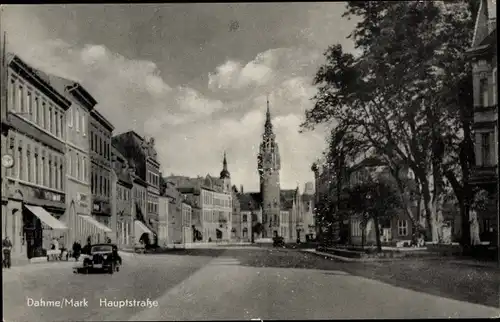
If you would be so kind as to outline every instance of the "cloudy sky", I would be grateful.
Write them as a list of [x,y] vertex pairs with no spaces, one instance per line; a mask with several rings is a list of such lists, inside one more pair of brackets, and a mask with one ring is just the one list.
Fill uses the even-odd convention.
[[132,129],[142,135],[155,137],[163,173],[193,176],[220,173],[222,156],[226,150],[233,184],[244,185],[246,191],[258,190],[257,161],[256,157],[263,130],[267,94],[282,158],[281,188],[290,189],[314,179],[309,166],[321,154],[325,144],[325,132],[320,130],[304,134],[297,133],[315,90],[311,83],[316,70],[323,61],[323,53],[329,44],[340,43],[348,50],[353,50],[352,42],[346,38],[355,23],[341,18],[345,5],[341,3],[255,3],[251,4],[172,4],[3,6],[2,27],[7,30],[9,49],[36,68],[81,82],[98,101],[97,109],[116,126],[116,134]]

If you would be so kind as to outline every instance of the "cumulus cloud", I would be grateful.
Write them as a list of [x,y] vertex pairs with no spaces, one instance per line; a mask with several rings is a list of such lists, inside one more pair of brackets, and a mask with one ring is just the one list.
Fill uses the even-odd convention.
[[[297,182],[311,181],[313,177],[309,167],[324,148],[324,133],[320,131],[299,135],[298,130],[305,110],[313,103],[309,100],[315,93],[311,77],[322,59],[321,49],[307,48],[275,48],[264,51],[248,62],[231,59],[214,68],[205,87],[196,89],[188,86],[172,86],[166,83],[157,64],[153,61],[132,59],[112,50],[105,44],[76,44],[53,37],[35,17],[18,12],[8,16],[9,48],[29,64],[44,71],[81,82],[99,103],[97,109],[115,125],[115,134],[132,129],[143,135],[155,137],[161,164],[165,174],[173,173],[193,176],[211,174],[216,175],[221,171],[223,151],[227,152],[232,181],[236,185],[244,184],[246,190],[258,190],[257,155],[264,125],[266,100],[269,96],[277,140],[282,154],[281,186],[285,189],[295,188]],[[240,94],[237,98],[223,100],[219,95],[221,91]]]

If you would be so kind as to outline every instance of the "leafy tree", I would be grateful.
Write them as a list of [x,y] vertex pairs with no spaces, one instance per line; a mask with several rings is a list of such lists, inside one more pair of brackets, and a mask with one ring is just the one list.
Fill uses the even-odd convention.
[[264,227],[259,221],[253,223],[252,230],[251,242],[254,243],[255,241],[255,235],[260,235],[262,232],[264,228]]
[[[379,226],[381,219],[388,219],[398,214],[402,209],[401,204],[401,200],[398,195],[396,190],[390,182],[386,180],[368,180],[357,185],[345,189],[346,200],[348,205],[347,212],[351,215],[362,215],[362,224],[364,228],[369,220],[373,220],[375,228],[377,248],[378,251],[382,251],[380,226]],[[365,237],[363,229],[363,238]]]
[[[446,183],[445,176],[453,174],[449,160],[450,150],[456,151],[456,143],[467,140],[459,130],[464,124],[457,115],[458,103],[456,92],[468,75],[464,52],[471,37],[473,18],[467,1],[447,2],[413,1],[407,2],[369,1],[365,2],[350,1],[344,16],[361,18],[351,35],[360,54],[356,56],[343,52],[341,45],[331,45],[325,53],[327,63],[319,68],[314,83],[320,87],[315,99],[315,107],[306,112],[306,120],[302,128],[313,128],[316,124],[328,122],[334,119],[340,124],[347,125],[352,133],[387,163],[392,173],[397,174],[401,167],[408,167],[415,174],[420,202],[432,240],[438,242],[441,238],[442,212]],[[401,198],[405,202],[404,209],[412,220],[414,226],[418,226],[421,214],[413,212],[409,198]],[[400,196],[408,195],[402,181],[397,186]],[[465,149],[463,160],[470,159],[468,143],[464,143]]]

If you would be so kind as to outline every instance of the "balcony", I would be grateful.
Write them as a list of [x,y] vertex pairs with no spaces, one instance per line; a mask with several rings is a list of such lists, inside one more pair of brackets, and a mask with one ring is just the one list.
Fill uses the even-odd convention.
[[491,184],[492,184],[496,183],[497,179],[497,166],[493,165],[491,166],[474,166],[471,170],[471,172],[470,183],[474,185]]

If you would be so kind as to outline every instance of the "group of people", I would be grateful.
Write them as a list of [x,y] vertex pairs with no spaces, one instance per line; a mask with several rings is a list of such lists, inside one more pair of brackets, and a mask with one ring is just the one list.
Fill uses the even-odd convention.
[[[78,240],[73,243],[71,256],[77,261],[82,254],[91,255],[91,245],[92,247],[91,237],[88,237],[87,244],[83,247]],[[4,268],[11,268],[11,257],[12,243],[7,235],[2,242],[2,260]],[[52,239],[51,246],[51,250],[61,250],[61,259],[65,251],[68,252],[64,246],[59,249],[59,242],[56,237]],[[118,250],[115,245],[113,251],[121,263],[121,259],[118,254]],[[105,243],[111,244],[112,240],[108,237]]]

